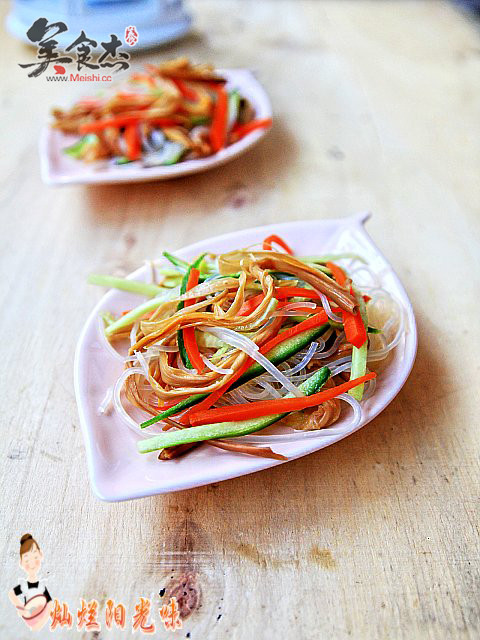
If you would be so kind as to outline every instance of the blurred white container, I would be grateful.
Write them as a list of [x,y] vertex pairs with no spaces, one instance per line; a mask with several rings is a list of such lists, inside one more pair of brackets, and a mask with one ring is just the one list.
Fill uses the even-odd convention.
[[153,47],[177,39],[189,31],[192,22],[191,17],[184,9],[182,0],[14,0],[6,21],[7,27],[12,34],[27,43],[32,44],[25,34],[36,19],[43,17],[50,22],[64,21],[69,30],[55,37],[61,49],[68,46],[83,30],[88,37],[98,42],[107,40],[111,34],[116,34],[123,43],[126,26],[135,26],[139,36],[138,41],[132,49]]

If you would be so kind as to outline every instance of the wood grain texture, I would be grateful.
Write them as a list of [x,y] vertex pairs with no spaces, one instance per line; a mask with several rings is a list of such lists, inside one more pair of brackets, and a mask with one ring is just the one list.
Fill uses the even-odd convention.
[[[170,594],[184,575],[194,592],[189,602],[195,609],[175,637],[247,640],[259,638],[345,639],[436,639],[479,638],[478,455],[479,356],[480,156],[480,47],[477,28],[444,2],[336,2],[203,0],[191,3],[197,25],[193,36],[148,56],[153,61],[185,52],[197,61],[212,60],[220,66],[253,67],[272,98],[276,117],[274,129],[258,147],[229,165],[195,177],[163,183],[125,186],[47,188],[41,184],[36,147],[38,132],[52,104],[71,100],[87,88],[29,80],[16,63],[31,58],[31,51],[3,33],[1,104],[3,152],[0,156],[2,395],[0,457],[2,588],[0,638],[22,640],[31,637],[21,626],[5,594],[20,578],[17,557],[19,535],[30,530],[43,546],[50,591],[77,609],[80,597],[122,600],[131,614],[139,595]],[[90,491],[73,390],[73,354],[79,331],[100,292],[85,283],[88,272],[127,273],[166,247],[173,249],[209,235],[284,220],[344,216],[365,208],[375,213],[367,228],[403,280],[416,310],[420,349],[412,375],[399,396],[373,423],[333,447],[268,471],[187,492],[120,504],[102,504]],[[132,634],[102,631],[98,638],[127,638]],[[57,633],[58,637],[83,637],[74,631]],[[156,637],[171,637],[159,627]]]

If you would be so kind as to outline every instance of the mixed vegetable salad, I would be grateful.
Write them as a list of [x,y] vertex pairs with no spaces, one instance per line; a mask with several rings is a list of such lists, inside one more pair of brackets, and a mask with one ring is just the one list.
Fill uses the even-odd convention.
[[146,167],[174,164],[184,160],[206,157],[216,153],[255,130],[271,127],[271,119],[257,119],[250,103],[236,88],[226,89],[226,80],[209,65],[193,65],[184,57],[158,65],[147,65],[144,73],[134,73],[125,87],[118,88],[112,95],[80,99],[70,110],[52,109],[54,120],[52,127],[65,133],[78,136],[78,140],[63,151],[71,157],[88,162],[107,159],[118,165],[139,161]]
[[[98,409],[103,413],[115,409],[124,422],[144,437],[137,442],[140,454],[160,451],[159,460],[171,459],[203,443],[240,453],[286,460],[267,445],[297,437],[300,431],[316,432],[335,423],[341,415],[341,400],[353,408],[353,422],[361,422],[362,402],[374,393],[376,373],[370,368],[387,357],[403,336],[403,313],[400,306],[383,288],[361,257],[351,254],[295,257],[289,245],[277,235],[270,235],[261,245],[219,254],[201,254],[191,264],[165,251],[163,255],[171,265],[152,263],[152,283],[97,275],[89,277],[92,283],[148,296],[146,301],[115,318],[109,313],[103,314],[101,331],[111,352],[123,362],[124,370]],[[366,272],[373,281],[361,289],[356,279]],[[123,356],[111,344],[127,341],[128,352]],[[150,418],[134,420],[132,410]],[[275,425],[275,435],[271,435],[270,425]],[[130,414],[123,404],[127,399]]]

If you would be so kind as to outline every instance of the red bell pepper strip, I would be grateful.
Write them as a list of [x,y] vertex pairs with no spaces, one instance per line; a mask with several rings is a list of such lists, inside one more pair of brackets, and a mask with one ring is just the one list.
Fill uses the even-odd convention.
[[190,417],[190,423],[195,426],[207,424],[255,419],[264,416],[301,410],[319,405],[377,376],[373,372],[328,389],[305,397],[286,398],[253,402],[244,404],[216,408],[205,411],[198,411],[198,404],[195,411]]
[[[189,274],[186,286],[186,292],[198,285],[200,273],[198,269],[194,267],[192,267]],[[190,306],[194,304],[196,300],[195,298],[190,298],[185,300],[184,301],[184,308]]]
[[156,87],[155,79],[150,75],[146,74],[139,73],[135,73],[131,75],[131,80],[135,82],[142,83],[142,82],[146,83],[149,87],[154,88]]
[[251,314],[261,303],[265,297],[263,293],[261,293],[245,301],[242,305],[237,315],[242,316],[247,316]]
[[321,311],[294,326],[287,329],[265,343],[260,349],[260,353],[265,354],[283,341],[314,327],[320,326],[328,321],[328,316],[322,309]]
[[149,118],[147,113],[145,119],[152,125],[160,128],[173,127],[181,125],[183,121],[178,118]]
[[141,142],[139,130],[137,124],[130,124],[126,126],[124,135],[127,149],[126,154],[129,160],[134,161],[139,159],[141,154]]
[[248,358],[239,369],[226,384],[210,394],[200,402],[183,413],[180,417],[176,418],[176,421],[183,425],[187,425],[190,424],[190,415],[196,410],[206,410],[216,403],[221,396],[228,391],[228,390],[248,369],[253,363],[252,358]]
[[216,88],[217,98],[214,108],[212,122],[210,130],[210,140],[213,151],[217,152],[224,148],[226,140],[226,135],[228,115],[228,95],[224,88],[221,87],[217,89]]
[[[254,362],[253,358],[248,357],[244,363],[236,373],[221,387],[210,394],[200,402],[186,411],[177,421],[184,425],[189,424],[190,415],[195,412],[209,409],[248,369]],[[312,316],[306,320],[284,331],[262,345],[259,350],[261,354],[266,354],[281,342],[314,327],[320,326],[329,320],[326,313],[319,313]]]
[[[367,341],[367,332],[359,310],[355,315],[345,311],[341,311],[342,315],[346,339],[349,343],[358,348],[359,348]],[[331,271],[337,283],[344,287],[347,279],[346,275],[342,269],[333,263],[327,261],[326,265]],[[353,289],[350,287],[350,293],[354,295]]]
[[287,243],[280,237],[275,234],[273,234],[264,239],[263,244],[263,250],[272,250],[272,241],[286,251],[290,255],[294,255],[294,253]]
[[104,102],[100,99],[94,98],[85,97],[87,98],[82,98],[79,102],[80,105],[87,107],[94,108],[103,106]]
[[313,299],[320,299],[320,296],[318,292],[312,289],[305,288],[299,287],[288,287],[281,287],[275,288],[275,297],[280,300],[292,297],[303,297]]
[[359,348],[364,344],[367,339],[367,334],[360,312],[353,314],[343,311],[342,310],[344,329],[346,338],[349,343],[358,348]]
[[122,127],[139,122],[138,116],[121,116],[117,117],[101,120],[97,120],[83,124],[79,129],[80,134],[95,133],[109,127],[113,127],[117,128]]
[[147,73],[153,76],[157,75],[158,73],[158,67],[152,64],[148,63],[144,65],[144,68]]
[[346,275],[344,271],[337,265],[331,262],[326,262],[326,266],[331,272],[336,282],[342,286],[345,284],[346,279]]
[[[204,370],[205,365],[202,359],[195,336],[195,327],[187,327],[183,329],[183,336],[185,348],[190,362],[199,373]],[[192,268],[189,275],[186,288],[187,292],[198,284],[200,273],[198,269]],[[187,307],[195,303],[195,299],[189,299],[184,301],[184,307]]]
[[186,100],[194,102],[198,100],[198,94],[192,88],[185,84],[182,80],[175,78],[171,78],[172,82],[176,85],[180,92],[183,98],[187,99]]
[[148,121],[152,124],[159,127],[164,127],[175,126],[179,124],[179,120],[172,118],[149,118],[147,111],[141,118],[137,115],[133,116],[122,116],[89,122],[80,126],[79,133],[83,135],[89,133],[95,133],[103,130],[109,127],[119,128],[134,124],[136,124],[141,121]]
[[151,104],[152,100],[150,98],[145,104],[145,99],[150,97],[143,94],[121,91],[119,91],[115,96],[123,100],[130,100],[143,102],[143,104],[138,104],[133,108],[140,110],[149,108],[150,106],[149,101]]
[[232,128],[231,135],[233,140],[236,141],[244,137],[248,134],[260,128],[269,128],[272,124],[272,118],[264,118],[266,119],[253,120],[245,124],[240,124],[236,125]]
[[[278,300],[285,300],[291,297],[305,297],[313,299],[320,299],[319,294],[314,290],[298,287],[275,287],[274,297]],[[264,293],[255,296],[245,301],[237,314],[241,316],[246,316],[253,312],[257,308],[264,298]],[[308,310],[308,313],[317,312],[321,310],[320,308],[316,309]],[[333,309],[338,310],[335,306]]]

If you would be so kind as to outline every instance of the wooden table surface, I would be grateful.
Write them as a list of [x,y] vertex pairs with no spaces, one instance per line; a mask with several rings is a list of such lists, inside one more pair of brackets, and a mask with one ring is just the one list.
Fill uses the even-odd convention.
[[[2,33],[1,268],[2,311],[1,506],[2,588],[0,638],[22,640],[32,636],[20,622],[5,594],[19,579],[18,548],[20,534],[30,531],[42,546],[49,589],[76,610],[81,598],[124,601],[129,617],[140,595],[154,596],[158,637],[170,637],[158,618],[159,590],[169,588],[186,574],[198,596],[194,611],[174,637],[225,639],[280,638],[442,639],[479,637],[479,554],[478,539],[480,160],[480,47],[477,27],[444,2],[282,1],[253,2],[204,0],[192,3],[196,29],[189,38],[135,60],[135,64],[185,53],[197,61],[212,60],[219,66],[253,68],[273,99],[276,126],[259,146],[237,161],[205,174],[164,183],[115,186],[49,188],[41,183],[36,147],[39,130],[52,104],[71,99],[87,89],[27,78],[17,63],[31,58],[31,50]],[[173,249],[210,235],[277,221],[345,216],[364,208],[375,212],[367,228],[403,280],[415,308],[419,334],[418,356],[410,378],[396,400],[366,428],[328,449],[268,471],[185,492],[117,504],[101,503],[91,492],[73,389],[73,353],[81,327],[101,292],[85,283],[88,272],[127,273],[166,247]],[[61,630],[57,637],[125,638],[132,634],[102,630],[98,635]]]

